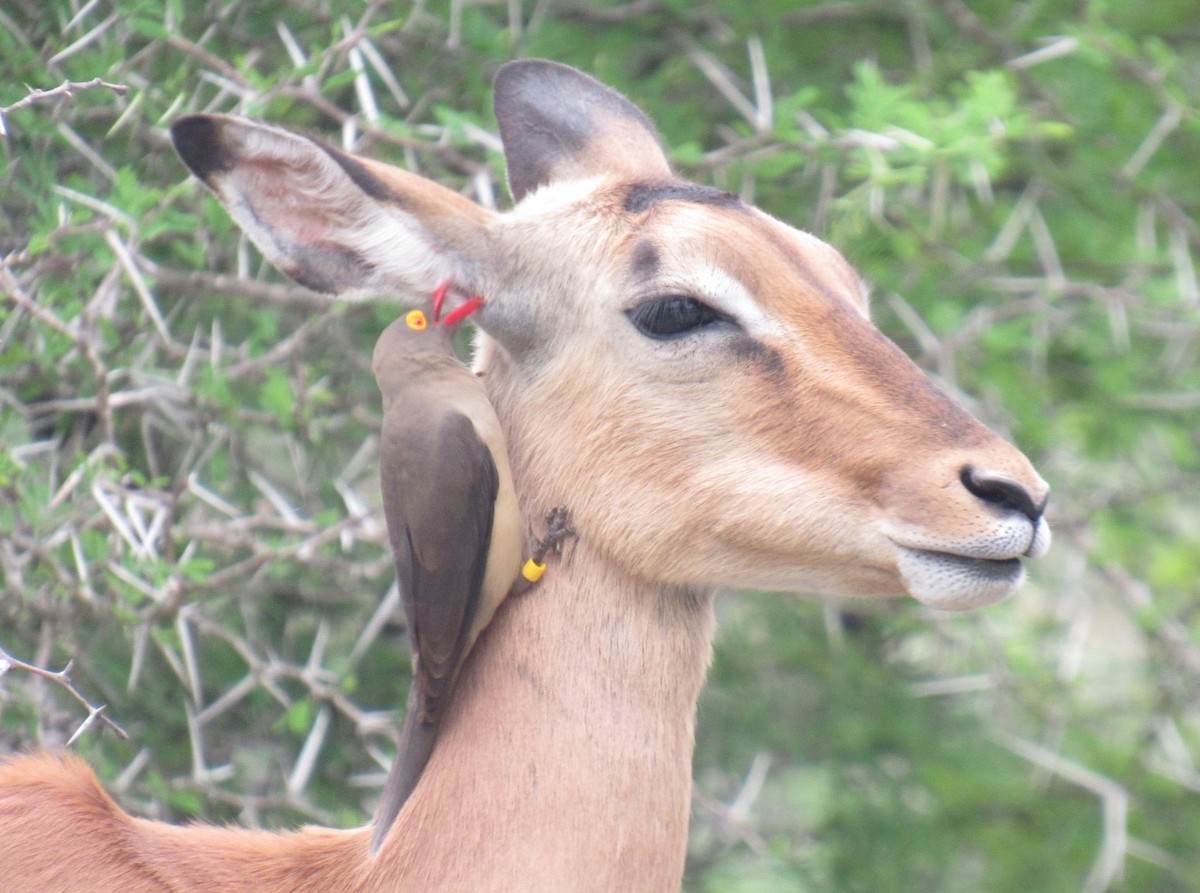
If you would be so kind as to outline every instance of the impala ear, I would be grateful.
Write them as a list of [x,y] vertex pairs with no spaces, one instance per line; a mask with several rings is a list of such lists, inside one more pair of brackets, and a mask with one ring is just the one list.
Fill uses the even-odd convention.
[[669,165],[654,126],[638,108],[614,90],[568,66],[544,60],[521,60],[501,66],[494,81],[494,108],[504,148],[510,190],[516,202],[539,187],[557,181],[609,175],[628,180],[663,180],[672,177]]
[[196,115],[179,119],[170,130],[178,154],[195,175],[209,187],[239,225],[277,268],[303,285],[326,293],[355,297],[390,293],[406,299],[427,296],[439,282],[451,280],[469,291],[487,259],[481,256],[493,215],[461,195],[417,175],[385,164],[361,159],[286,130],[243,119],[216,115]]

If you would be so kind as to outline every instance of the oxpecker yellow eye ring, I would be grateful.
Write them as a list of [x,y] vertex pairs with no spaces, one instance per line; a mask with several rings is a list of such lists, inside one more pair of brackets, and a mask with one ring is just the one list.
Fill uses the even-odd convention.
[[427,319],[424,313],[420,310],[412,310],[406,314],[404,318],[407,326],[411,329],[417,331],[422,331],[426,329],[428,325]]

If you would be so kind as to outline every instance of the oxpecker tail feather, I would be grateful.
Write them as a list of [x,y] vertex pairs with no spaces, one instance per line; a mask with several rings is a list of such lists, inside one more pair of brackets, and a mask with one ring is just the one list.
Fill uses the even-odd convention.
[[419,703],[418,684],[414,681],[400,738],[397,754],[387,779],[376,811],[370,849],[372,855],[377,852],[400,811],[415,787],[432,753],[438,726],[437,722],[424,722],[419,718],[423,712]]

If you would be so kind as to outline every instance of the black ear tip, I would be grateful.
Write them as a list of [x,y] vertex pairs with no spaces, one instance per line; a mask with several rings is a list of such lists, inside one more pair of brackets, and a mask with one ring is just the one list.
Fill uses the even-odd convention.
[[182,161],[200,179],[207,180],[210,174],[230,169],[231,164],[222,144],[219,122],[210,115],[190,115],[179,119],[172,124],[171,133],[173,144]]
[[211,115],[197,114],[190,114],[177,119],[171,126],[172,137],[175,141],[190,139],[196,134],[203,132],[212,132],[215,128],[215,122]]

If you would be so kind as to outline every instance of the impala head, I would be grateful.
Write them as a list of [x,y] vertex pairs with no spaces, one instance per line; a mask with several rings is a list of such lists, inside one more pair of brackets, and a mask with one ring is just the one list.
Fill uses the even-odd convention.
[[516,208],[497,215],[417,175],[342,153],[285,130],[215,115],[182,119],[172,130],[182,157],[279,268],[310,287],[341,294],[390,294],[410,303],[450,278],[460,295],[482,293],[480,364],[508,434],[519,491],[528,512],[566,503],[581,537],[631,575],[677,586],[720,585],[870,595],[910,594],[933,607],[958,609],[990,603],[1011,593],[1023,579],[1021,557],[1042,555],[1050,543],[1043,511],[1049,489],[1023,455],[959,408],[870,323],[862,281],[835,250],[720,191],[675,179],[650,122],[624,98],[580,73],[555,63],[528,61],[506,65],[497,76],[495,102]]

